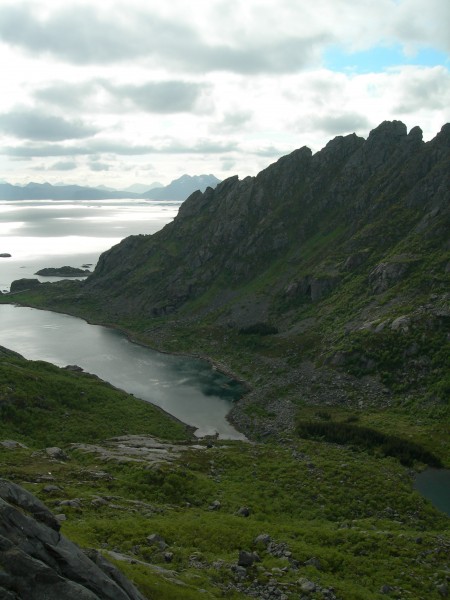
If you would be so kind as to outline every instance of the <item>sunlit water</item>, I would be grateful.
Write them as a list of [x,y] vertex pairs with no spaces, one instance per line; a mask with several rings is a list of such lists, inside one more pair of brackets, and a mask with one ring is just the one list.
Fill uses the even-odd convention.
[[[196,435],[201,436],[218,433],[222,438],[245,439],[228,423],[226,416],[235,400],[244,392],[240,385],[213,369],[207,362],[158,353],[130,342],[125,336],[114,330],[88,324],[83,320],[60,314],[9,305],[0,305],[0,345],[16,351],[31,360],[44,360],[60,366],[75,364],[120,388],[155,404],[184,422],[197,428]],[[154,233],[175,217],[180,203],[168,201],[163,202],[126,200],[109,200],[105,201],[0,201],[0,253],[10,253],[12,258],[0,258],[0,290],[9,290],[12,280],[29,277],[52,282],[55,278],[36,277],[35,272],[45,267],[80,266],[90,263],[95,265],[100,254],[128,235]]]
[[11,254],[11,258],[0,258],[0,291],[8,291],[12,280],[23,278],[36,278],[42,281],[54,281],[58,279],[36,276],[35,272],[43,268],[69,266],[80,267],[86,264],[95,265],[100,254],[119,242],[123,238],[133,234],[150,234],[156,232],[175,217],[180,205],[180,201],[151,201],[122,199],[124,200],[78,201],[57,201],[45,200],[23,201],[0,201],[0,254],[6,253]]

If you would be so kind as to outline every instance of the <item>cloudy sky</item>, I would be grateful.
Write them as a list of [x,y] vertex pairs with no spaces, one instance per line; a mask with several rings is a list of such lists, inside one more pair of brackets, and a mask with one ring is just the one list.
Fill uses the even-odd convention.
[[426,140],[431,139],[450,118],[450,0],[177,0],[91,0],[0,0],[0,66],[2,77],[0,100],[0,179],[13,183],[57,182],[124,187],[134,183],[169,182],[183,174],[213,173],[218,177],[254,175],[282,155],[304,145],[317,152],[333,137],[354,132],[364,137],[383,120],[400,119],[410,128],[419,124]]

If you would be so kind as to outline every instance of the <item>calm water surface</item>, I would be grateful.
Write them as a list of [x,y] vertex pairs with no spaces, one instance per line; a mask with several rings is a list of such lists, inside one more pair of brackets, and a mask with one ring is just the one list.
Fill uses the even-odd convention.
[[[75,364],[120,388],[159,406],[182,421],[198,428],[197,436],[219,433],[222,438],[245,439],[226,420],[232,401],[242,394],[241,386],[213,369],[204,361],[161,354],[132,343],[123,335],[114,330],[88,324],[84,321],[65,315],[2,304],[0,308],[0,344],[15,351],[32,360],[44,360],[60,366]],[[35,272],[45,267],[78,266],[89,263],[95,266],[100,254],[128,235],[155,233],[174,218],[180,205],[179,201],[152,201],[123,199],[95,201],[0,201],[0,253],[10,253],[12,258],[0,258],[0,290],[8,291],[12,280],[29,277],[51,282],[57,278],[36,277]]]
[[91,263],[94,267],[100,254],[119,242],[125,237],[134,234],[151,234],[159,230],[176,216],[180,205],[180,201],[155,201],[120,199],[121,200],[73,201],[58,201],[46,200],[0,201],[0,253],[11,253],[11,258],[0,258],[0,291],[9,291],[11,282],[16,279],[25,278],[36,278],[42,281],[54,281],[59,278],[35,276],[36,271],[48,267],[61,267],[66,265],[76,267]]
[[415,482],[415,488],[437,508],[443,512],[450,516],[450,469],[442,469],[428,468],[417,476]]
[[200,437],[217,433],[224,439],[246,439],[229,424],[226,418],[234,400],[242,396],[243,390],[239,384],[215,370],[205,361],[159,353],[131,342],[121,333],[105,327],[90,325],[83,320],[66,315],[11,305],[0,305],[0,345],[18,352],[28,359],[46,361],[61,366],[75,364],[120,388],[160,407],[184,422],[197,428],[196,435]]

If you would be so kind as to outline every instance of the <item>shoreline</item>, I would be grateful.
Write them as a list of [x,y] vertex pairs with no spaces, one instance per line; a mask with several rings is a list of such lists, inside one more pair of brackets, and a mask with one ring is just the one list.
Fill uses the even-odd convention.
[[[172,352],[155,347],[136,339],[131,331],[118,325],[99,321],[94,321],[82,316],[63,310],[51,310],[47,308],[43,308],[27,303],[22,303],[15,301],[10,302],[2,302],[2,304],[20,307],[26,307],[39,310],[61,314],[80,319],[91,325],[103,327],[117,331],[125,336],[128,341],[149,350],[170,356],[177,356],[200,360],[209,364],[211,368],[241,384],[245,390],[241,397],[237,400],[239,401],[253,390],[249,384],[244,380],[238,377],[229,369],[219,361],[215,361],[210,357],[198,354],[191,354],[183,352]],[[193,429],[192,434],[195,439],[203,439],[214,438],[215,435],[195,436],[195,432],[198,428],[182,421],[178,418],[152,402],[139,397],[102,379],[96,375],[83,370],[83,372],[96,378],[132,396],[150,404],[184,425],[187,429]],[[250,441],[246,433],[238,428],[234,422],[229,419],[233,407],[233,405],[225,416],[228,423],[240,434],[244,436],[244,440],[235,440],[232,438],[221,438],[219,433],[217,439],[232,441]],[[21,292],[14,292],[11,295],[19,294]]]

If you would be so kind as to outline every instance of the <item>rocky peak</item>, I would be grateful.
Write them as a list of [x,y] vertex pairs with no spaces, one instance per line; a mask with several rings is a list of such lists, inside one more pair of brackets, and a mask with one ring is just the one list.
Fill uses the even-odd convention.
[[[217,297],[213,304],[216,308],[229,297],[228,289],[222,290],[218,282],[225,282],[233,289],[261,275],[276,261],[283,259],[278,270],[279,289],[284,289],[292,280],[333,281],[326,289],[329,294],[339,281],[334,269],[322,262],[297,274],[293,273],[303,261],[303,249],[316,234],[345,231],[349,240],[356,235],[350,253],[367,252],[358,233],[370,224],[378,228],[382,215],[402,206],[414,209],[445,197],[445,162],[439,163],[449,129],[443,128],[438,141],[423,143],[421,129],[415,126],[408,135],[406,126],[399,121],[383,122],[365,140],[355,135],[338,136],[314,155],[306,146],[284,156],[257,175],[241,180],[236,176],[227,179],[214,188],[192,194],[181,207],[177,218],[157,234],[130,238],[103,255],[95,272],[86,282],[85,290],[115,288],[112,301],[119,312],[140,310],[142,314],[159,315],[176,311],[187,302],[200,296],[213,286],[217,286]],[[377,239],[369,242],[387,248],[409,225],[403,218],[396,231],[386,224],[389,234],[376,233]],[[326,250],[333,255],[336,250],[333,246]]]

